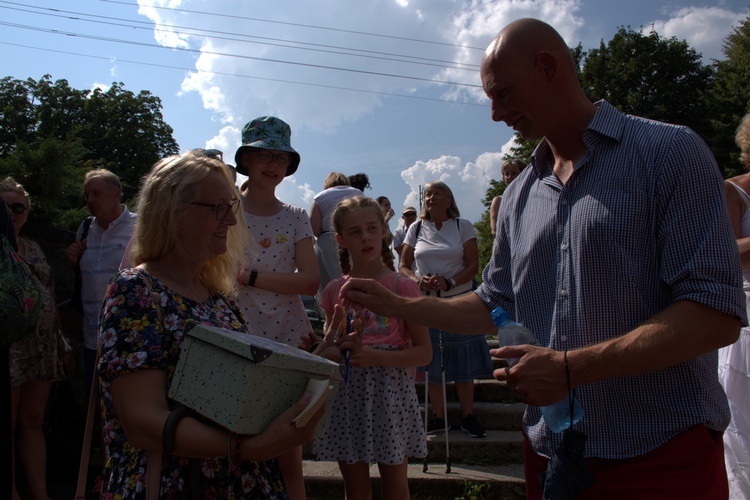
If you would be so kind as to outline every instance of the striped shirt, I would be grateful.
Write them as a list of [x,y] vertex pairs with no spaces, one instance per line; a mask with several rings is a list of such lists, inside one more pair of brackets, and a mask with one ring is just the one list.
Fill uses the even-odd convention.
[[[559,351],[579,348],[621,336],[677,301],[690,299],[746,321],[739,258],[726,210],[721,174],[707,145],[690,129],[623,114],[602,100],[583,137],[587,151],[576,163],[568,181],[563,186],[552,171],[554,159],[546,141],[542,141],[531,157],[531,163],[503,194],[492,259],[484,271],[484,283],[476,292],[490,310],[500,305],[533,331],[540,343]],[[702,423],[715,430],[723,430],[730,420],[727,400],[717,378],[717,355],[714,351],[662,370],[632,377],[612,379],[580,386],[574,390],[584,409],[584,418],[574,427],[588,434],[585,455],[606,458],[629,458],[651,451],[689,427]],[[524,418],[525,430],[535,451],[549,457],[561,442],[562,434],[553,434],[542,424],[539,408],[529,407]]]

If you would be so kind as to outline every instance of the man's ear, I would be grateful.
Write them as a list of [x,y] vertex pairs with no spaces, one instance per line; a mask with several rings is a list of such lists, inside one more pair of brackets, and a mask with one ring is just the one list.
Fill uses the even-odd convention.
[[557,72],[559,62],[553,53],[549,51],[539,51],[535,56],[534,61],[535,67],[541,71],[548,80],[553,79]]

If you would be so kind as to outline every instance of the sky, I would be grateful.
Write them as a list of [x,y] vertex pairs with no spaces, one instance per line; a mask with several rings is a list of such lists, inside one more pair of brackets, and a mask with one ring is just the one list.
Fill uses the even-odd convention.
[[280,200],[309,209],[328,172],[367,173],[372,187],[365,195],[389,197],[398,215],[404,205],[418,206],[420,186],[437,179],[450,185],[462,216],[475,223],[486,209],[482,204],[490,179],[501,179],[500,165],[513,140],[512,129],[491,120],[489,102],[481,89],[478,67],[483,51],[501,28],[513,20],[526,17],[542,19],[556,28],[571,48],[581,43],[585,51],[608,42],[620,27],[657,31],[662,36],[684,39],[709,63],[723,58],[722,41],[749,13],[750,2],[735,0],[359,0],[105,0],[0,0],[0,77],[66,79],[74,89],[107,88],[118,81],[135,94],[145,89],[162,99],[164,120],[174,129],[174,136],[182,151],[198,147],[221,149],[227,162],[233,164],[243,125],[258,116],[275,115],[291,125],[293,147],[302,155],[299,170],[280,184],[275,192]]

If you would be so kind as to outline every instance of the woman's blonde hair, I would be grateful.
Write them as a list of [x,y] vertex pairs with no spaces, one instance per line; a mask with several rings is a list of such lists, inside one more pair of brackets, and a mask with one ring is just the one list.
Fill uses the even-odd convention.
[[[134,244],[131,254],[135,265],[164,258],[174,251],[178,243],[176,219],[185,213],[186,206],[196,200],[199,185],[212,171],[220,173],[225,178],[234,198],[237,198],[236,188],[223,162],[195,152],[190,152],[177,156],[167,157],[157,162],[143,179],[136,203],[138,218],[133,238]],[[227,229],[227,251],[204,263],[200,277],[206,287],[233,296],[237,291],[237,274],[240,268],[247,266],[245,252],[246,247],[254,256],[256,247],[247,230],[242,210],[237,213],[237,224]]]
[[21,195],[25,198],[26,202],[26,208],[30,210],[31,204],[30,197],[29,193],[25,190],[23,186],[14,179],[9,176],[0,181],[0,192],[14,192]]
[[335,186],[346,185],[351,185],[348,177],[342,173],[338,172],[330,172],[326,177],[324,181],[324,190]]
[[[332,224],[337,235],[342,236],[344,228],[343,229],[344,218],[355,211],[362,209],[369,209],[373,210],[381,224],[385,226],[385,220],[383,212],[378,202],[369,197],[361,196],[349,197],[339,203],[332,216]],[[381,251],[381,257],[384,263],[390,270],[395,271],[394,262],[394,257],[386,238],[384,237],[382,242]],[[351,270],[351,261],[348,249],[339,247],[339,257],[341,269],[343,274],[348,274]]]
[[735,138],[736,144],[740,147],[741,151],[740,161],[746,168],[750,168],[750,112],[743,117],[743,118],[737,129]]
[[[451,199],[451,203],[446,212],[449,218],[458,218],[460,215],[452,190],[442,181],[433,181],[426,184],[424,188],[425,193],[428,189],[435,188],[443,190]],[[420,214],[420,218],[426,220],[430,220],[430,216],[424,205]]]

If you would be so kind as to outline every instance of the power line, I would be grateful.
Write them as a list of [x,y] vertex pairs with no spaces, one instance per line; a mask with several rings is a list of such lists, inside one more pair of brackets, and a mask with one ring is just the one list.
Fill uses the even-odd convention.
[[[418,96],[366,90],[335,86],[261,77],[237,74],[233,73],[203,70],[197,71],[193,68],[188,68],[177,66],[144,62],[117,58],[115,62],[154,67],[199,73],[204,73],[265,81],[330,89],[385,96],[429,101],[445,103],[481,107],[489,107],[484,104],[468,102],[460,102],[443,99]],[[0,44],[29,49],[75,56],[101,60],[112,61],[111,57],[100,56],[52,49],[0,41]]]
[[481,85],[440,80],[372,71],[352,69],[318,64],[291,61],[211,51],[178,47],[167,48],[157,44],[131,41],[108,37],[71,32],[47,28],[43,28],[0,21],[0,25],[65,36],[130,45],[200,54],[204,54],[275,63],[312,68],[382,77],[402,79],[432,83],[460,86],[472,88],[481,88]]
[[[299,23],[286,22],[245,16],[222,14],[211,12],[159,6],[153,5],[140,5],[140,7],[145,7],[160,10],[189,13],[235,19],[277,24],[300,27],[367,36],[429,44],[446,46],[465,49],[484,51],[486,48],[474,47],[451,43],[397,36],[375,33],[321,26]],[[102,2],[134,6],[129,2],[114,0],[98,0]]]
[[[332,45],[303,41],[283,39],[216,30],[198,28],[176,25],[167,25],[145,21],[131,20],[109,16],[105,16],[45,7],[40,7],[8,1],[0,1],[3,4],[19,6],[37,10],[28,10],[16,7],[0,6],[5,9],[78,21],[137,29],[141,29],[195,36],[211,36],[217,39],[273,46],[324,53],[328,53],[383,60],[463,70],[478,69],[478,65],[474,64],[430,58]],[[266,42],[255,41],[251,39],[266,40]],[[97,21],[93,19],[104,19],[109,21]],[[92,19],[83,19],[87,16]]]

